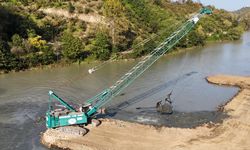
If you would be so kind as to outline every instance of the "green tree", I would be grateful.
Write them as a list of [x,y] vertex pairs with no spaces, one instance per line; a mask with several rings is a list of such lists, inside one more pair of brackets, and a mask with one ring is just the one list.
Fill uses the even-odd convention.
[[95,55],[96,59],[103,60],[108,60],[110,58],[112,46],[111,45],[108,37],[107,34],[101,32],[97,33],[97,34],[95,38],[88,47],[89,50]]
[[6,72],[13,70],[20,70],[24,68],[24,66],[21,60],[17,58],[13,55],[10,53],[8,45],[3,41],[0,38],[0,70],[2,70]]
[[56,56],[51,49],[45,49],[42,54],[43,55],[40,55],[42,61],[41,61],[43,65],[46,65],[54,63],[56,59]]
[[26,53],[25,52],[23,48],[23,41],[22,36],[21,38],[18,34],[14,34],[11,39],[12,39],[12,42],[10,43],[11,49],[11,53],[18,55]]
[[153,0],[153,4],[155,4],[161,6],[162,6],[162,4],[161,0]]
[[4,54],[5,48],[4,43],[0,37],[0,70],[4,70],[6,66],[6,62],[5,53]]
[[23,43],[22,36],[21,38],[18,34],[14,34],[11,39],[12,39],[12,46],[17,46],[22,47],[22,41]]
[[134,42],[132,46],[133,50],[133,53],[131,55],[133,58],[140,57],[149,53],[154,50],[157,45],[156,44],[154,40],[150,40],[145,43],[144,44],[142,38],[138,37],[140,38],[137,38]]
[[228,31],[228,34],[226,38],[229,40],[239,40],[240,39],[242,34],[244,30],[245,29],[243,29],[239,27],[235,27],[237,28],[233,28]]
[[108,18],[110,19],[110,34],[112,38],[112,41],[113,49],[119,51],[119,49],[125,49],[126,47],[124,43],[127,43],[126,33],[128,32],[129,28],[129,22],[125,15],[125,8],[121,0],[105,0],[103,6],[104,15]]
[[103,8],[104,6],[104,14],[109,17],[112,18],[121,17],[125,14],[123,12],[125,9],[123,5],[120,0],[105,0],[104,4]]
[[81,60],[79,59],[83,58],[84,53],[83,49],[84,51],[84,45],[82,41],[78,38],[73,36],[71,33],[67,32],[65,32],[62,37],[62,50],[63,56],[70,60],[76,61],[77,60]]

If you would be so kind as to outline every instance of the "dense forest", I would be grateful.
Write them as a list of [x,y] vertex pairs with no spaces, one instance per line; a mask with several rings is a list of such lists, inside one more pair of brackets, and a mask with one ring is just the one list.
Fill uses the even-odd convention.
[[[135,58],[148,54],[163,39],[170,34],[188,18],[202,8],[202,5],[188,0],[183,3],[173,2],[166,0],[80,0],[76,1],[58,0],[2,0],[0,7],[0,72],[16,71],[38,66],[56,63],[67,63],[96,60],[104,61],[112,58]],[[234,14],[211,7],[213,11],[213,15],[203,18],[192,32],[179,43],[176,48],[187,48],[195,46],[202,46],[208,41],[238,40],[247,28],[248,23]],[[59,10],[52,13],[48,13],[48,9]]]

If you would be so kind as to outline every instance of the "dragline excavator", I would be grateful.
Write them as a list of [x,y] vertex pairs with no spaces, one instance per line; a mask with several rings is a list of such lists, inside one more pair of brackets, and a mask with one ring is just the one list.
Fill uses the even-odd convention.
[[[112,86],[104,90],[92,98],[86,101],[84,105],[80,106],[80,108],[75,108],[67,103],[53,92],[54,91],[49,91],[49,108],[46,114],[46,124],[47,128],[54,128],[66,126],[77,125],[81,126],[86,125],[90,123],[94,123],[99,124],[98,120],[95,119],[96,114],[98,114],[98,110],[110,101],[114,97],[118,95],[122,90],[128,86],[157,60],[179,42],[184,36],[188,34],[191,29],[193,29],[202,16],[212,14],[211,10],[207,8],[202,8],[200,11],[189,19],[183,24],[173,33],[167,38],[156,48],[149,54],[145,57],[137,64],[123,76]],[[53,99],[58,101],[65,107],[58,109],[54,109],[51,104]]]

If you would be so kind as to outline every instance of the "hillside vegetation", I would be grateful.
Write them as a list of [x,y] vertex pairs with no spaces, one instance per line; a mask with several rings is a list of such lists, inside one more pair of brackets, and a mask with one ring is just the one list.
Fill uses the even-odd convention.
[[236,16],[238,20],[246,24],[247,29],[249,29],[250,27],[250,7],[243,7],[243,8],[234,12],[234,13]]
[[[182,4],[165,0],[80,0],[76,1],[58,0],[5,0],[1,2],[0,9],[0,72],[16,71],[38,66],[64,62],[68,63],[87,60],[99,60],[103,61],[112,58],[135,58],[148,54],[161,41],[170,34],[193,14],[199,11],[202,6],[189,0]],[[246,27],[246,22],[239,22],[237,17],[228,12],[211,8],[215,14],[203,18],[191,33],[176,46],[179,48],[186,48],[196,46],[202,46],[208,41],[238,40]],[[48,13],[48,9],[57,10],[52,12]]]

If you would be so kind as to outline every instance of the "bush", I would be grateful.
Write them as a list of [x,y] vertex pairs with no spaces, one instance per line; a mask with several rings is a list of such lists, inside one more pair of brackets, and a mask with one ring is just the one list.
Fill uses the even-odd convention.
[[112,51],[112,47],[108,37],[107,34],[100,32],[98,34],[97,32],[95,39],[90,43],[92,44],[88,45],[88,50],[93,53],[96,58],[96,59],[103,60],[108,60],[110,57]]
[[87,14],[91,12],[91,9],[89,8],[85,8],[84,11],[85,14]]
[[156,44],[154,41],[155,40],[151,40],[144,44],[140,44],[143,42],[142,39],[138,39],[140,40],[136,40],[132,47],[133,49],[133,53],[131,55],[132,58],[140,57],[149,53],[154,50],[157,45]]
[[15,56],[10,53],[8,45],[3,41],[0,38],[0,70],[2,70],[6,72],[13,70],[17,70],[15,71],[21,70],[25,68],[27,68],[27,66],[23,61],[22,59]]
[[84,47],[83,42],[78,38],[73,36],[71,33],[67,32],[65,32],[62,37],[61,39],[62,43],[62,48],[63,56],[70,60],[74,61],[82,59],[84,55],[84,51],[83,53]]
[[73,13],[75,10],[75,8],[71,2],[69,2],[68,5],[68,11],[69,13]]
[[43,55],[38,56],[42,59],[41,60],[42,65],[46,65],[54,63],[56,59],[56,56],[51,49],[47,48],[49,49],[44,50],[42,54]]
[[23,41],[21,37],[17,34],[14,34],[11,39],[12,39],[12,46],[22,47],[22,43]]

